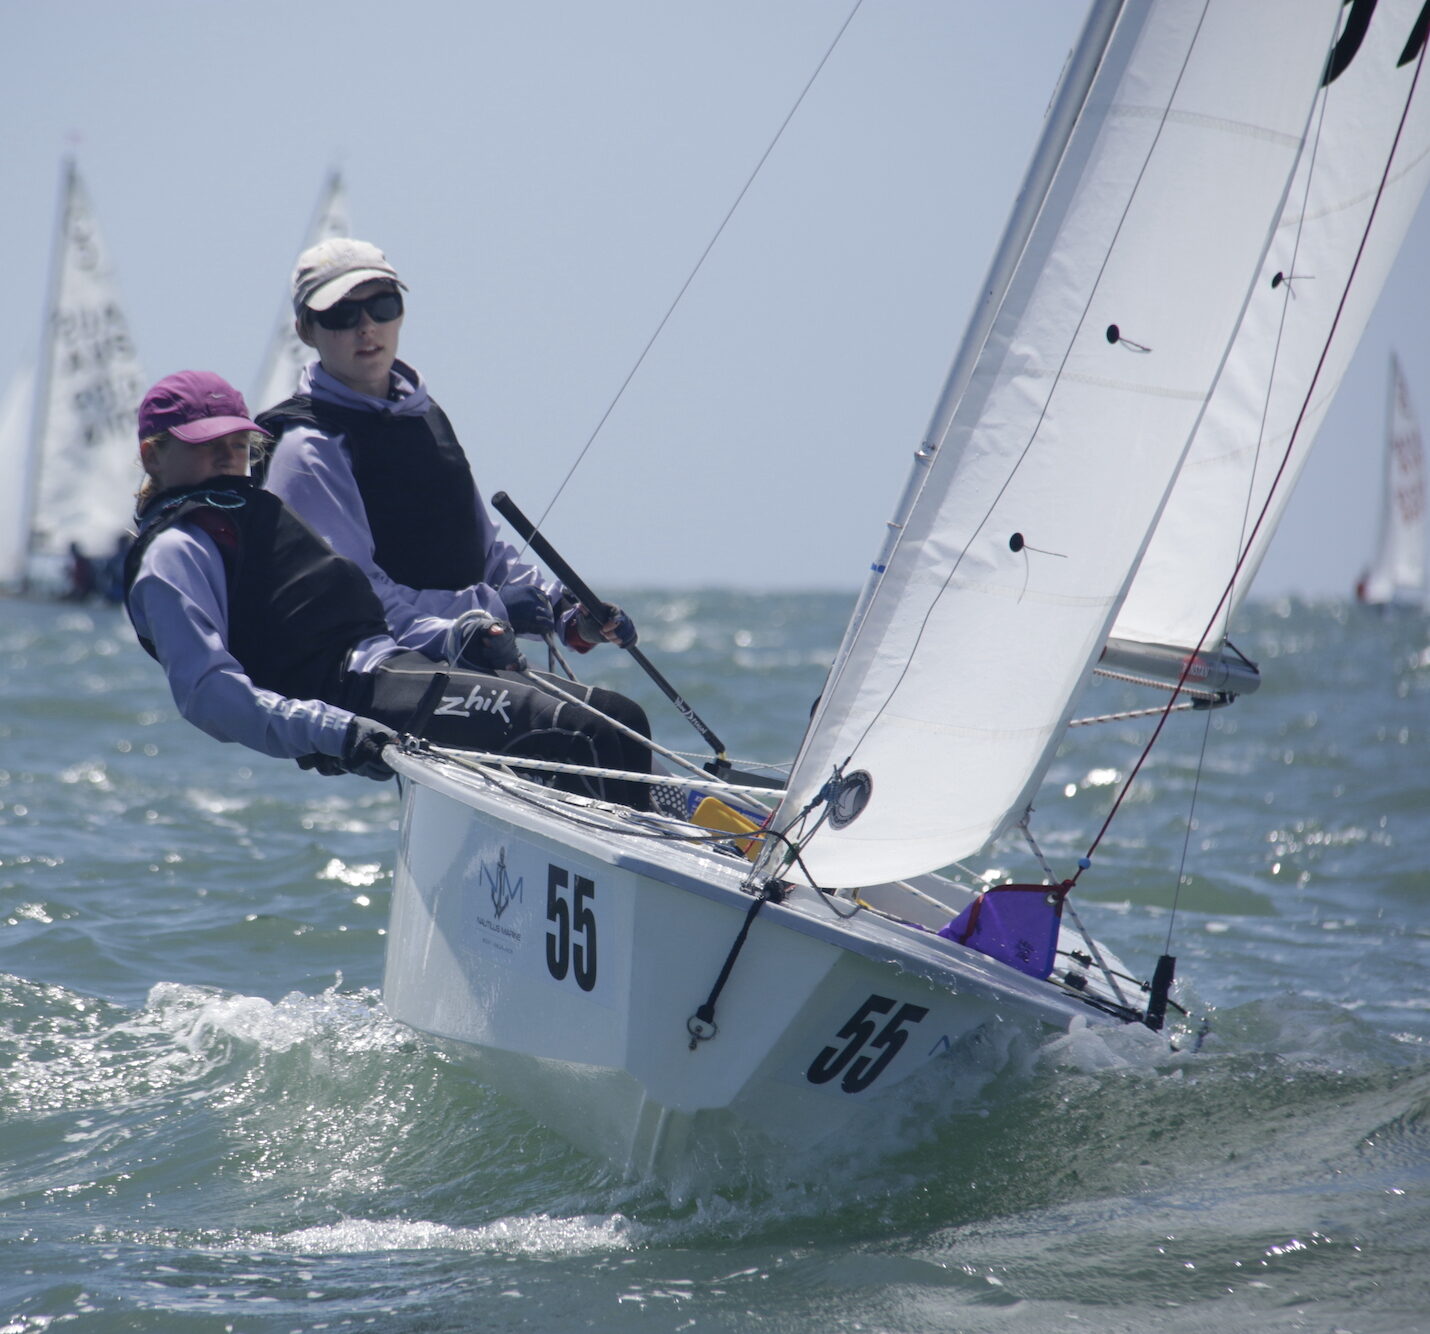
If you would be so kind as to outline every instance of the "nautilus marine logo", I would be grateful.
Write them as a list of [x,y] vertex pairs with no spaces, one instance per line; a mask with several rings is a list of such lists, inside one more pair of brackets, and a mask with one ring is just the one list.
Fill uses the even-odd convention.
[[488,887],[495,915],[499,918],[513,901],[520,900],[523,896],[523,880],[519,876],[513,884],[508,874],[506,862],[506,849],[501,847],[495,867],[483,861],[480,868],[482,880]]

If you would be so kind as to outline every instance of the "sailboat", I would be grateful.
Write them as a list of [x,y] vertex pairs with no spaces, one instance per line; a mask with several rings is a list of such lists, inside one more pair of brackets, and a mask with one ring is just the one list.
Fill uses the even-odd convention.
[[[291,298],[286,290],[253,392],[248,401],[261,407],[271,406],[291,396],[295,392],[301,370],[313,359],[312,350],[302,343],[296,334]],[[336,168],[329,175],[320,192],[302,249],[306,249],[324,240],[351,235],[347,197],[340,173]]]
[[1373,563],[1357,584],[1358,600],[1369,605],[1423,608],[1426,604],[1426,483],[1422,438],[1399,359],[1392,354],[1390,366],[1379,534]]
[[139,474],[134,445],[135,415],[145,384],[106,251],[73,159],[63,165],[58,222],[38,371],[19,371],[8,399],[5,430],[0,432],[0,458],[14,482],[0,516],[0,586],[51,592],[62,589],[65,561],[72,542],[89,555],[109,556],[128,529]]
[[[674,1179],[711,1154],[781,1152],[887,1116],[925,1077],[969,1088],[1048,1034],[1077,1024],[1163,1027],[1175,997],[1171,954],[1139,980],[1082,928],[1071,891],[1094,864],[1099,833],[1073,867],[1047,860],[1034,830],[1034,798],[1113,632],[1231,373],[1255,375],[1248,326],[1303,164],[1369,41],[1331,78],[1366,7],[1295,0],[1096,0],[1047,113],[1044,130],[904,489],[784,786],[774,793],[734,776],[718,753],[702,775],[662,779],[693,788],[701,803],[687,819],[625,809],[549,789],[499,756],[462,756],[411,743],[386,752],[402,782],[402,818],[382,994],[390,1014],[438,1042],[581,1147],[630,1172]],[[1165,637],[1156,640],[1177,660],[1172,693],[1220,705],[1237,693]],[[957,868],[992,852],[1027,866],[1012,883],[995,883]],[[1395,137],[1354,147],[1390,169],[1427,145]],[[1418,79],[1420,54],[1407,65],[1372,72],[1380,90]],[[746,819],[700,819],[712,798]],[[1199,594],[1199,606],[1223,607],[1225,582]],[[1302,394],[1320,382],[1302,365]]]

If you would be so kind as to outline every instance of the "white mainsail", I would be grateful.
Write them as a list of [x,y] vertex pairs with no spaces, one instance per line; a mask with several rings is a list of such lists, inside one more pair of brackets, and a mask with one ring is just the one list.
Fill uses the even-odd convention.
[[18,484],[23,497],[15,531],[23,536],[24,554],[6,576],[19,583],[38,564],[56,568],[72,541],[89,554],[107,555],[128,527],[140,476],[135,435],[136,410],[146,386],[102,240],[73,160],[64,165],[59,224],[31,438]]
[[1008,231],[917,461],[900,516],[840,650],[775,820],[783,828],[839,769],[850,784],[802,849],[803,865],[822,886],[854,886],[915,874],[975,852],[1022,818],[1109,629],[1223,362],[1282,207],[1333,34],[1340,0],[1168,0],[1156,3],[1095,4],[1057,98]]
[[1345,7],[1345,22],[1312,115],[1310,133],[1281,220],[1226,366],[1154,537],[1112,632],[1116,644],[1170,645],[1185,651],[1217,648],[1249,588],[1312,443],[1347,368],[1430,177],[1430,80],[1421,77],[1426,39],[1424,0],[1384,0]]
[[1357,590],[1361,601],[1376,605],[1393,603],[1420,606],[1426,602],[1426,479],[1422,437],[1398,357],[1391,355],[1379,538],[1374,561]]
[[[286,399],[295,391],[300,372],[315,355],[296,335],[291,298],[286,293],[249,405],[258,412]],[[334,169],[323,186],[302,250],[322,241],[351,234],[347,199],[340,173]]]

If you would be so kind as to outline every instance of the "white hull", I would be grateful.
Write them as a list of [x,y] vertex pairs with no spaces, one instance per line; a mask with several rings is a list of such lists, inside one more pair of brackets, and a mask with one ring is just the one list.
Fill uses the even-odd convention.
[[1066,1028],[1074,1018],[1119,1022],[1058,985],[1038,981],[969,949],[869,911],[840,922],[822,896],[806,889],[761,909],[716,1004],[714,1037],[693,1043],[687,1026],[718,977],[754,899],[742,888],[751,866],[738,857],[632,835],[641,825],[611,808],[556,797],[543,788],[504,778],[505,791],[479,775],[428,757],[402,756],[403,813],[384,981],[384,1001],[393,1017],[434,1038],[576,1145],[631,1172],[673,1178],[728,1131],[751,1153],[763,1142],[807,1144],[874,1109],[884,1119],[902,1103],[892,1092],[930,1064],[971,1094],[1002,1064],[1009,1046]]

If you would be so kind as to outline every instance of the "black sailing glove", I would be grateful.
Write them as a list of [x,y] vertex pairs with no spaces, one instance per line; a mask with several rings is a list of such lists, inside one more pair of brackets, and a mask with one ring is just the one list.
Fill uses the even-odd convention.
[[328,776],[350,773],[380,781],[393,777],[395,773],[382,757],[382,749],[389,744],[397,744],[399,737],[387,727],[370,719],[354,715],[347,728],[342,755],[338,757],[321,754],[313,754],[297,758],[298,767]]
[[445,657],[456,666],[480,672],[509,671],[526,671],[527,663],[518,646],[511,624],[481,610],[468,610],[455,619],[447,636]]
[[516,633],[544,636],[555,631],[555,615],[549,597],[540,586],[532,584],[515,587],[504,587],[500,594],[510,624]]
[[[632,620],[620,607],[610,603],[600,603],[595,616],[580,604],[573,605],[561,617],[561,636],[566,645],[583,654],[602,642],[614,642],[621,648],[630,648],[637,643],[638,635]],[[608,641],[605,631],[605,626],[611,626],[612,638]]]

